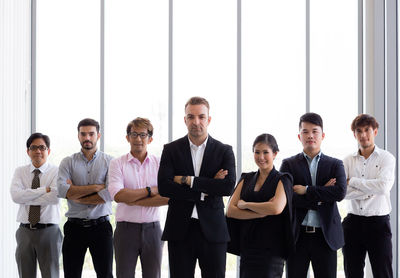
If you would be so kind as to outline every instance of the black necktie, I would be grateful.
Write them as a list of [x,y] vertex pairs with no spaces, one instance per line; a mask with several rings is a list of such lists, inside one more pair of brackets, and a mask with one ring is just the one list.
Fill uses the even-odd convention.
[[[40,220],[40,206],[36,205],[31,205],[29,211],[28,221],[29,221],[31,225],[36,225]],[[39,169],[36,169],[32,172],[34,172],[34,179],[33,177],[31,188],[34,189],[38,188],[40,187],[40,183],[39,174],[41,173]]]

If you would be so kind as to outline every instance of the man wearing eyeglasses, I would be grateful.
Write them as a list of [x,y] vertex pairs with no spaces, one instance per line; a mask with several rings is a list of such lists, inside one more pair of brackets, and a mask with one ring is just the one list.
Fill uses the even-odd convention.
[[10,190],[13,201],[20,205],[17,216],[17,222],[21,223],[16,233],[16,237],[17,245],[15,257],[17,262],[19,277],[36,277],[37,263],[39,263],[42,278],[50,278],[59,277],[59,258],[61,251],[62,235],[58,225],[60,221],[59,204],[57,193],[56,183],[58,168],[46,161],[50,152],[50,140],[48,136],[40,133],[34,133],[28,139],[26,143],[27,149],[27,153],[31,160],[30,164],[20,167],[16,169],[13,177]]
[[161,263],[163,242],[161,240],[160,216],[158,207],[167,204],[168,199],[160,196],[158,193],[157,182],[157,175],[159,167],[159,158],[148,153],[147,147],[153,140],[153,127],[149,119],[138,117],[129,123],[126,130],[127,134],[126,139],[130,145],[130,152],[122,156],[111,161],[109,169],[109,191],[112,198],[117,202],[116,215],[117,224],[114,236],[114,242],[116,265],[116,274],[118,278],[129,277],[135,277],[135,270],[138,257],[140,256],[143,277],[152,278],[160,278]]
[[97,142],[101,135],[99,132],[100,127],[98,122],[92,119],[87,118],[79,122],[78,127],[78,138],[82,147],[81,151],[63,159],[59,167],[59,171],[57,183],[59,197],[66,198],[68,202],[68,210],[66,214],[68,220],[64,226],[64,238],[62,250],[63,256],[64,274],[66,278],[72,278],[81,277],[84,260],[87,249],[89,249],[97,277],[112,277],[112,260],[113,256],[112,241],[112,228],[109,222],[109,216],[112,212],[111,207],[111,198],[107,189],[108,183],[107,177],[109,164],[112,157],[104,153],[97,149]]
[[187,135],[164,146],[159,168],[158,181],[160,195],[170,198],[167,218],[162,239],[168,241],[170,277],[175,278],[179,277],[186,278],[194,277],[196,261],[198,260],[203,278],[211,278],[225,277],[226,249],[229,238],[224,212],[223,196],[229,196],[232,192],[236,181],[235,168],[235,159],[231,146],[223,144],[210,136],[207,131],[211,118],[209,114],[209,104],[206,99],[199,97],[193,97],[185,104],[185,115],[184,120],[188,130]]

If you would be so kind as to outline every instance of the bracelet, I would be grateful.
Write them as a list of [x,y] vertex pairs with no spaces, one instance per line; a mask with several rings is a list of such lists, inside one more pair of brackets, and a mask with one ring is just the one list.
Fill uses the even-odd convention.
[[151,197],[151,188],[147,186],[146,189],[148,193],[147,197]]

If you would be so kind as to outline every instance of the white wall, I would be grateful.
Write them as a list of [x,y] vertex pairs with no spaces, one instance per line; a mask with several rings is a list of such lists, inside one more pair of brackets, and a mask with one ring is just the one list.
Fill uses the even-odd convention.
[[0,0],[0,115],[1,128],[0,137],[0,220],[1,225],[0,240],[0,261],[1,277],[18,277],[14,254],[15,250],[15,232],[17,228],[16,217],[18,206],[12,202],[9,191],[10,183],[14,170],[18,166],[28,162],[28,157],[25,150],[25,142],[30,133],[30,17],[31,0]]

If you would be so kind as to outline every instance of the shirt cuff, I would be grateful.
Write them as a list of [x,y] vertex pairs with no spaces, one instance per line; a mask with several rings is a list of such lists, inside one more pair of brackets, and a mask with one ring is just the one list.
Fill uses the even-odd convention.
[[193,186],[194,180],[194,176],[190,176],[191,180],[190,184],[190,188],[194,187]]
[[110,201],[112,201],[110,194],[107,188],[106,188],[102,189],[102,190],[98,192],[98,194],[105,202]]
[[58,195],[56,195],[60,198],[66,198],[67,193],[70,187],[70,184],[66,183],[65,184],[59,185],[57,187]]

